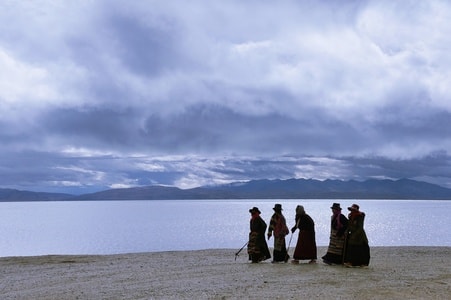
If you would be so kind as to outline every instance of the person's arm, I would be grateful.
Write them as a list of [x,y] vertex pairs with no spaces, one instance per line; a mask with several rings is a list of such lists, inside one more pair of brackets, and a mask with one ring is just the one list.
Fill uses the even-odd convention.
[[268,228],[268,234],[267,232],[268,240],[269,240],[272,235],[273,232],[276,224],[276,215],[274,214],[271,218],[269,227]]
[[340,217],[340,222],[342,226],[337,232],[337,236],[343,236],[348,226],[348,220],[345,216],[341,214]]
[[296,230],[297,229],[299,228],[300,218],[298,215],[295,217],[295,223],[294,227],[292,227],[291,231],[293,234]]

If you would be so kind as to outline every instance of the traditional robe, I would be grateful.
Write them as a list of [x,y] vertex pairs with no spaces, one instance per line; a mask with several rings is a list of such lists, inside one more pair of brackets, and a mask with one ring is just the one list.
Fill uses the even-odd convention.
[[345,240],[345,232],[347,228],[348,224],[348,220],[344,215],[340,213],[340,214],[331,216],[331,227],[329,243],[328,249],[326,254],[322,258],[325,263],[330,264],[343,264],[343,252]]
[[354,211],[349,214],[349,221],[348,223],[344,258],[345,264],[349,264],[353,266],[368,266],[370,259],[370,251],[368,241],[366,234],[364,230],[364,223],[365,213],[358,211]]
[[286,222],[285,217],[279,212],[275,212],[271,218],[269,227],[268,232],[270,233],[274,232],[273,237],[274,235],[274,249],[273,254],[275,262],[280,262],[287,261],[289,257],[287,252],[285,238],[289,231]]
[[297,242],[293,257],[296,260],[306,260],[308,259],[313,260],[317,258],[317,251],[315,235],[314,222],[312,218],[308,215],[304,213],[300,214],[296,214],[295,220],[296,224],[292,229],[293,233],[297,229],[299,229],[298,239]]
[[249,256],[249,260],[255,263],[271,258],[271,255],[267,244],[265,238],[265,234],[267,225],[262,218],[258,214],[250,219],[250,225],[249,242],[247,247],[247,251]]

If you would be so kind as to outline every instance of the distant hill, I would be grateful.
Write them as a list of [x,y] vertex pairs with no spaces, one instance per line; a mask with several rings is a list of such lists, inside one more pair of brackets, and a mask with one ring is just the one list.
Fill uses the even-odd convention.
[[74,197],[74,195],[61,193],[50,193],[42,192],[22,191],[14,189],[0,189],[0,202],[7,202],[14,201],[18,202],[23,201],[55,201],[66,200],[70,199]]
[[82,195],[75,198],[79,200],[158,200],[181,199],[432,199],[451,199],[451,190],[434,184],[406,179],[394,180],[369,180],[361,182],[355,181],[326,180],[322,181],[310,179],[289,179],[287,180],[254,180],[246,182],[238,182],[225,185],[200,187],[189,189],[180,189],[175,187],[153,186],[108,190],[96,193]]
[[156,186],[150,186],[107,190],[95,193],[85,194],[78,196],[66,194],[40,193],[7,189],[0,189],[0,201],[41,201],[74,200],[163,200],[216,199],[414,199],[425,199],[429,200],[440,199],[451,199],[451,190],[437,185],[408,179],[392,180],[368,180],[361,182],[353,180],[348,181],[332,180],[321,181],[310,179],[289,179],[285,180],[254,180],[246,182],[237,182],[225,185],[200,187],[189,189],[181,189],[176,187]]

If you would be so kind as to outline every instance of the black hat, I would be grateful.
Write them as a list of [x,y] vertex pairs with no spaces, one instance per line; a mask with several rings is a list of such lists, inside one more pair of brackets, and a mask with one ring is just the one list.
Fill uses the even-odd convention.
[[340,203],[333,203],[332,207],[330,208],[333,209],[342,210],[341,206],[340,208]]
[[250,213],[256,212],[260,214],[261,213],[257,207],[254,207],[250,209],[249,210]]
[[280,204],[275,204],[274,208],[272,209],[276,211],[281,211],[282,209],[282,205]]
[[347,208],[349,209],[347,210],[352,211],[359,211],[359,205],[355,204],[352,204],[352,206]]

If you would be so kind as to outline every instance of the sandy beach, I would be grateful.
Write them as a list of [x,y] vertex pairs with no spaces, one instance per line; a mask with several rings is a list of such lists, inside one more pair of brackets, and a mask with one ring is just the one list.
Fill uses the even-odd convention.
[[[371,260],[369,268],[347,268],[340,266],[329,266],[319,262],[315,264],[273,264],[269,261],[258,264],[250,264],[247,259],[246,249],[235,259],[236,249],[228,249],[108,255],[95,256],[91,255],[55,255],[31,257],[10,257],[0,258],[1,277],[0,284],[1,299],[306,299],[310,298],[321,299],[451,299],[451,247],[372,247],[371,252]],[[326,252],[326,247],[318,247],[318,255],[322,256]]]

